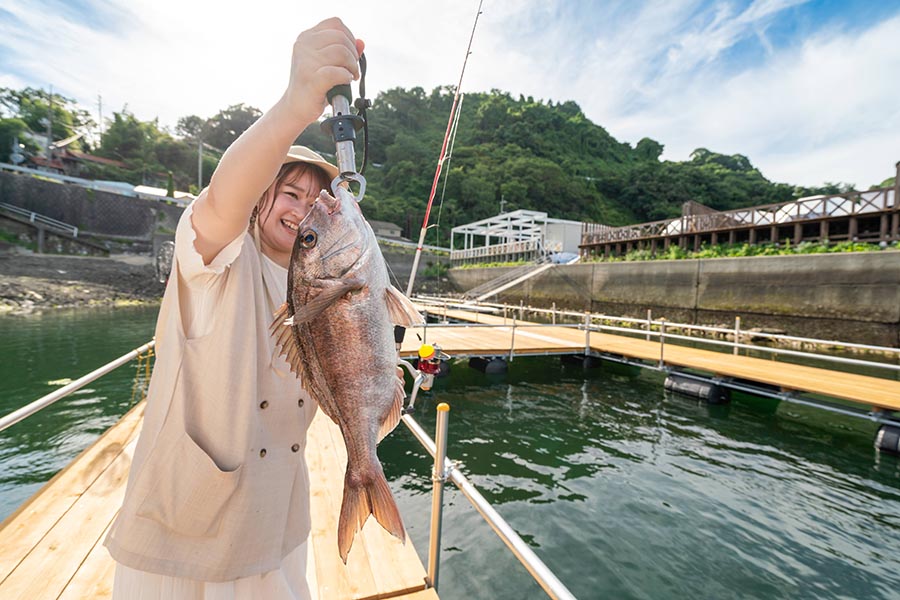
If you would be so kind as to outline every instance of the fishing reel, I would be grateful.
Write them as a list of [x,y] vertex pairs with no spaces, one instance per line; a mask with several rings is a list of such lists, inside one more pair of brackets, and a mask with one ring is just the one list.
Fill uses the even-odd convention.
[[[321,123],[322,132],[331,137],[335,145],[337,163],[339,174],[331,183],[332,194],[337,196],[340,185],[346,184],[351,192],[350,183],[355,182],[360,190],[353,196],[357,203],[361,201],[365,193],[366,183],[363,173],[367,165],[368,151],[368,130],[367,109],[371,107],[371,101],[365,98],[366,57],[364,53],[359,56],[360,73],[359,96],[354,103],[357,114],[351,112],[352,91],[349,84],[336,86],[327,92],[327,98],[332,107],[332,116]],[[357,134],[362,129],[364,134],[363,161],[360,171],[356,171],[355,144]]]
[[440,374],[442,369],[442,362],[450,358],[437,344],[423,344],[419,349],[418,354],[417,367],[413,367],[410,362],[400,359],[399,364],[408,370],[414,381],[408,404],[403,410],[404,415],[414,412],[414,406],[419,390],[428,391],[432,388],[435,376]]

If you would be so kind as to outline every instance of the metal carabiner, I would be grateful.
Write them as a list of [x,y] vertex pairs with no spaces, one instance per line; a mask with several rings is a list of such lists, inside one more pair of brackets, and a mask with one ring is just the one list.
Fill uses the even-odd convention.
[[[334,179],[331,184],[332,193],[336,198],[338,194],[338,189],[343,183],[347,182],[347,189],[358,204],[363,198],[366,187],[366,180],[361,174],[354,172],[349,172],[347,173],[342,173],[336,177]],[[354,195],[350,186],[350,182],[355,182],[359,184],[359,190],[358,195]]]

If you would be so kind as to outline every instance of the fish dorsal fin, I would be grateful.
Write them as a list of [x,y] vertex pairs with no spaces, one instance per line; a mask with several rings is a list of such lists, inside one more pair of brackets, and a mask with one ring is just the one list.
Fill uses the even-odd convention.
[[292,326],[294,317],[290,312],[289,304],[285,303],[278,309],[275,314],[274,320],[270,326],[270,331],[274,338],[276,346],[288,363],[292,372],[301,377],[302,367],[299,350]]
[[393,324],[407,327],[411,327],[423,324],[423,319],[411,301],[401,292],[390,284],[386,289],[385,297],[390,318]]
[[395,385],[393,402],[383,419],[379,430],[377,440],[379,442],[397,426],[401,418],[403,405],[405,398],[405,391],[403,385],[403,380],[397,377],[395,381]]
[[317,280],[317,287],[320,291],[308,302],[297,310],[293,318],[293,324],[309,323],[345,294],[361,289],[366,284],[362,279],[350,278],[337,280]]

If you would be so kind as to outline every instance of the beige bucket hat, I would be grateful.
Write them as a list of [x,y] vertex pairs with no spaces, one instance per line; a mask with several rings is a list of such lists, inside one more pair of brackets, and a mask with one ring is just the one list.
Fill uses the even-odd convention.
[[340,175],[337,167],[327,161],[319,154],[305,146],[295,145],[290,148],[282,164],[287,164],[295,162],[303,162],[315,165],[325,171],[332,180]]

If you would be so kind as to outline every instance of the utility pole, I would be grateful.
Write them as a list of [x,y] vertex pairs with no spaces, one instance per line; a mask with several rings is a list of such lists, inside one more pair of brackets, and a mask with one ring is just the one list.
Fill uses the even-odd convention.
[[102,95],[98,94],[98,114],[99,134],[98,147],[102,145],[103,127],[102,104]]
[[202,174],[202,159],[203,143],[202,138],[198,135],[198,195],[202,188],[202,183],[203,179]]
[[53,95],[52,86],[49,86],[48,104],[47,127],[47,142],[46,153],[48,164],[48,168],[50,168],[50,162],[52,159],[51,149],[52,143],[52,97]]

